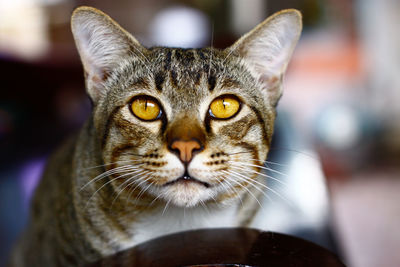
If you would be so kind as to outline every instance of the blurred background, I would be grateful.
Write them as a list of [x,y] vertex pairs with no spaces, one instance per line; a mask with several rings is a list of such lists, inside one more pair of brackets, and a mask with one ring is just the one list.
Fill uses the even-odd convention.
[[281,181],[270,180],[270,198],[263,203],[263,212],[258,216],[256,226],[297,236],[313,241],[337,253],[348,266],[400,266],[400,150],[400,35],[397,28],[400,23],[400,0],[183,0],[179,1],[143,0],[0,0],[0,267],[4,264],[13,243],[27,221],[29,201],[50,153],[70,134],[77,131],[90,113],[90,105],[84,90],[83,72],[70,30],[69,21],[72,10],[79,5],[89,5],[100,9],[111,16],[146,46],[160,45],[190,47],[212,46],[224,48],[271,14],[285,8],[298,8],[304,15],[304,30],[285,79],[285,90],[279,106],[276,135],[267,166],[275,170],[268,173]]

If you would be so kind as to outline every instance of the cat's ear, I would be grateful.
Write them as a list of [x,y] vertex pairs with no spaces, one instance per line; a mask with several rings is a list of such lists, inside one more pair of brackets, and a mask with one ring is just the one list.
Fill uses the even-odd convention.
[[79,7],[73,12],[71,20],[71,28],[80,57],[85,71],[86,81],[86,86],[88,93],[95,104],[105,93],[104,81],[113,69],[134,49],[140,50],[144,49],[135,38],[123,29],[113,20],[108,16],[102,12],[94,8],[88,7]]
[[282,93],[281,88],[282,77],[285,71],[301,32],[302,26],[301,13],[293,8],[276,13],[268,18],[238,40],[235,44],[228,48],[228,53],[238,53],[244,60],[254,77],[256,77],[267,94],[267,96],[272,105],[276,105]]

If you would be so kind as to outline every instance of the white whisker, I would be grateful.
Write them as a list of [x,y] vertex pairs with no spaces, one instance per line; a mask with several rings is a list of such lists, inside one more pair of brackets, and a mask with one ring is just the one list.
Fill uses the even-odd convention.
[[115,164],[129,163],[132,162],[142,161],[142,159],[137,159],[139,160],[123,160],[109,163],[95,166],[90,167],[86,168],[83,169],[87,170],[101,167],[103,167]]
[[241,162],[231,161],[227,161],[233,163],[234,163],[238,166],[239,165],[255,167],[270,171],[287,177],[288,175],[279,171],[263,166],[258,165],[254,164],[245,163]]
[[228,173],[233,176],[239,179],[240,180],[245,181],[256,189],[260,192],[272,202],[273,202],[271,198],[266,194],[264,190],[261,189],[253,183],[255,180],[249,178],[241,175],[239,177],[236,172],[230,171]]
[[[147,176],[142,177],[134,181],[132,184],[139,182],[134,188],[130,190],[128,197],[128,201],[129,201],[132,194],[132,193],[144,183],[146,183],[151,177],[151,172],[149,172],[148,171]],[[134,202],[135,202],[140,199],[139,198],[137,195],[133,201]]]
[[[229,181],[229,180],[226,179],[225,175],[217,176],[218,177],[222,177],[224,179],[223,182],[219,182],[220,185],[224,187],[225,190],[229,193],[233,192],[235,194],[238,196],[240,203],[241,201],[241,205],[243,208],[243,202],[241,197],[239,193]],[[229,185],[225,185],[226,182]]]
[[[135,180],[133,181],[135,182],[139,181],[143,178],[141,177],[137,179],[135,179],[137,176],[144,175],[149,173],[149,171],[141,170],[140,170],[135,173],[136,175],[132,176],[121,184],[121,185],[118,186],[116,190],[117,190],[123,186],[127,183],[131,183],[129,182],[133,180],[134,178]],[[138,174],[136,174],[137,172]]]
[[93,183],[99,180],[114,174],[118,173],[127,172],[140,169],[138,167],[144,164],[139,164],[134,166],[130,165],[122,166],[106,171],[92,179],[80,188],[80,192],[81,191],[88,186]]
[[251,169],[239,166],[230,166],[230,168],[247,172],[249,171],[251,172],[267,178],[275,181],[285,186],[289,186],[287,184],[277,178],[274,177]]
[[152,206],[154,203],[156,201],[161,197],[165,196],[166,194],[167,193],[163,192],[162,193],[157,195],[157,197],[155,197],[149,205],[150,206]]
[[[141,196],[154,184],[154,182],[150,182],[150,184],[145,188],[140,191],[137,197],[137,199],[140,199]],[[151,173],[148,178],[147,177],[146,182],[152,177]]]
[[287,148],[272,148],[269,150],[278,150],[287,152],[298,153],[300,155],[305,156],[314,160],[318,161],[318,158],[311,154],[307,153],[304,152],[299,150]]
[[138,180],[142,178],[140,178],[135,180],[135,178],[141,175],[144,175],[148,173],[149,172],[143,171],[138,171],[141,173],[136,173],[138,174],[132,176],[117,187],[116,191],[118,191],[118,188],[122,187],[125,183],[127,185],[121,189],[116,196],[112,202],[111,207],[112,207],[114,203],[122,192],[128,187],[133,184]]
[[127,173],[129,174],[124,174],[112,179],[104,184],[94,192],[90,198],[88,200],[85,206],[85,210],[86,209],[88,205],[94,196],[103,188],[107,185],[116,180],[126,176],[131,175],[131,173]]
[[259,182],[255,180],[245,176],[239,173],[232,171],[230,172],[233,174],[235,174],[241,177],[242,177],[248,181],[250,180],[255,183],[268,190],[274,193],[289,204],[293,206],[295,206],[291,202],[276,191],[266,185]]
[[230,173],[224,170],[220,171],[227,174],[228,174],[225,178],[233,182],[238,185],[242,188],[246,190],[257,202],[260,206],[262,209],[262,206],[257,197],[245,186],[239,183],[233,179],[232,179],[229,177]]
[[285,167],[289,166],[289,164],[284,164],[270,161],[266,160],[252,159],[240,159],[240,161],[254,162],[255,161],[267,164],[267,163],[269,164]]
[[267,160],[263,162],[266,164],[270,164],[280,166],[285,167],[289,166],[289,164],[285,164],[269,161]]
[[210,213],[206,205],[203,200],[200,199],[199,201],[201,205],[205,210],[208,214],[209,216],[210,214]]
[[165,205],[165,206],[162,212],[162,216],[164,216],[164,214],[168,207],[170,202],[171,202],[172,199],[170,198]]

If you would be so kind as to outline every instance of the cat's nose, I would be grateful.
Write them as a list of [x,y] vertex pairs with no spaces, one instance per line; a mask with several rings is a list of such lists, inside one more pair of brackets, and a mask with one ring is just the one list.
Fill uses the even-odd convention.
[[182,162],[187,165],[192,159],[195,152],[199,152],[203,150],[205,145],[206,140],[205,131],[202,127],[200,122],[196,119],[196,115],[191,114],[187,114],[179,118],[176,118],[174,122],[171,123],[166,131],[166,140],[168,145],[168,149],[173,152],[177,154]]
[[179,153],[180,160],[184,163],[186,163],[190,162],[193,156],[193,152],[202,150],[202,146],[201,145],[198,141],[194,140],[184,141],[180,140],[176,140],[170,145],[170,149]]

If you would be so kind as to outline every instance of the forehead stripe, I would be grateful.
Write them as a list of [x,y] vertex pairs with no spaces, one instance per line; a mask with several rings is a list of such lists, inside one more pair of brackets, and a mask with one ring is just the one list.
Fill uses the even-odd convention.
[[157,91],[161,92],[162,91],[162,87],[165,80],[164,74],[160,72],[158,72],[155,74],[154,81],[155,79],[155,84]]
[[212,92],[214,90],[216,83],[216,77],[212,74],[210,74],[210,76],[208,78],[209,91]]
[[177,87],[178,83],[178,79],[177,77],[178,75],[176,71],[174,70],[170,70],[169,75],[170,73],[171,84],[175,87]]
[[166,55],[166,57],[164,63],[164,69],[167,71],[171,69],[171,62],[172,52],[173,51],[169,50]]

